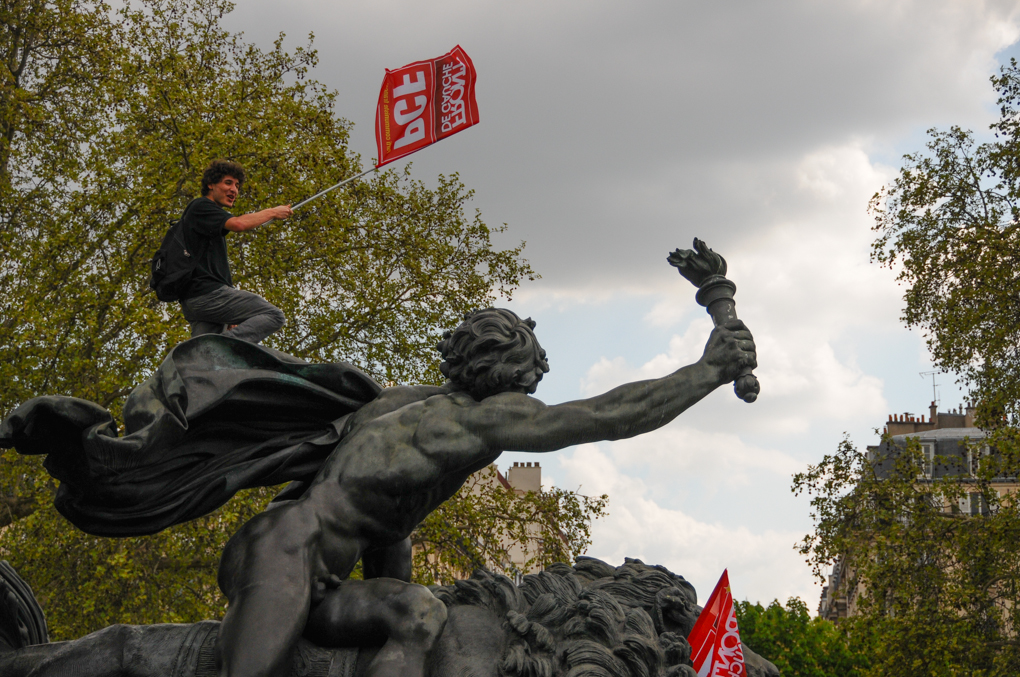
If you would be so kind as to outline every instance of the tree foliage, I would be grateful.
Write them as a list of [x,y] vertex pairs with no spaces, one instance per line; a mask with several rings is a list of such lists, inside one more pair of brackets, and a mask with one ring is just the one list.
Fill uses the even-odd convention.
[[[520,494],[506,488],[496,480],[495,466],[490,466],[471,477],[458,493],[425,519],[412,536],[416,583],[451,585],[455,579],[468,577],[474,569],[482,567],[511,576],[530,572],[556,562],[571,562],[590,546],[590,521],[606,515],[607,495],[591,497],[557,488]],[[512,561],[517,553],[521,554],[516,564]]]
[[742,642],[759,654],[768,658],[784,677],[862,677],[868,664],[864,647],[847,633],[845,629],[823,619],[810,617],[806,604],[799,598],[790,598],[784,608],[776,599],[764,608],[760,603],[736,602],[735,607]]
[[[871,649],[869,675],[1014,675],[1020,673],[1020,644],[1015,633],[1020,624],[1020,550],[1020,502],[1016,493],[999,494],[997,478],[1001,478],[1008,459],[994,455],[983,458],[973,477],[962,480],[954,458],[936,458],[948,471],[930,480],[918,480],[923,458],[916,439],[899,454],[879,458],[860,453],[845,439],[834,453],[794,478],[794,492],[810,494],[815,529],[799,547],[821,579],[838,559],[843,570],[841,590],[856,611],[845,622],[849,633]],[[958,507],[960,498],[976,494],[987,509],[983,514],[962,514]]]
[[[234,209],[239,213],[297,200],[360,170],[359,159],[346,151],[349,124],[334,114],[336,94],[308,77],[317,55],[307,47],[285,52],[282,37],[266,52],[221,28],[220,19],[231,7],[223,0],[149,0],[137,8],[82,14],[69,7],[26,2],[25,21],[47,14],[54,25],[77,27],[88,18],[87,40],[62,44],[60,61],[85,62],[81,69],[104,76],[64,96],[92,101],[85,120],[60,98],[9,120],[14,129],[0,219],[5,256],[0,286],[0,402],[4,409],[39,392],[73,394],[114,406],[188,331],[176,305],[160,304],[147,289],[147,265],[170,221],[199,193],[200,174],[211,157],[228,157],[246,165],[249,177]],[[454,325],[466,309],[491,302],[493,287],[506,294],[532,272],[517,248],[501,251],[491,246],[491,228],[463,211],[472,194],[454,177],[440,177],[436,189],[429,189],[406,173],[387,172],[355,186],[344,196],[318,200],[289,221],[228,239],[236,282],[278,304],[291,321],[269,344],[308,359],[352,361],[387,381],[424,382],[439,378],[430,354],[440,327]],[[28,49],[20,58],[36,65],[6,99],[34,101],[48,90],[46,54]],[[41,119],[38,130],[21,120]]]
[[94,537],[77,530],[56,512],[47,494],[39,494],[38,510],[6,528],[0,541],[0,559],[7,559],[29,581],[45,612],[52,640],[74,639],[115,623],[139,624],[188,622],[221,617],[227,604],[216,583],[219,555],[226,538],[270,501],[273,491],[259,488],[240,495],[209,517],[179,525],[153,536],[117,539]]
[[[244,163],[249,175],[234,210],[240,213],[298,200],[361,170],[361,159],[347,149],[350,124],[336,114],[337,94],[310,77],[318,57],[310,45],[285,50],[283,34],[266,50],[223,28],[222,19],[233,7],[227,0],[145,0],[113,6],[85,0],[0,0],[0,397],[0,414],[33,396],[60,394],[93,400],[118,413],[124,398],[188,332],[177,305],[160,304],[147,289],[148,263],[169,224],[200,191],[200,174],[209,160],[220,156]],[[465,208],[472,195],[455,176],[440,176],[430,189],[406,170],[383,172],[306,207],[288,221],[227,239],[236,284],[266,297],[286,313],[289,324],[267,342],[273,347],[313,361],[349,361],[387,383],[435,383],[441,381],[433,348],[442,330],[456,325],[466,310],[487,305],[535,275],[518,248],[498,249],[491,241],[495,230]],[[75,532],[50,506],[54,487],[38,460],[7,452],[0,469],[0,556],[11,560],[45,602],[55,638],[75,637],[113,622],[193,621],[222,615],[223,601],[215,584],[216,561],[225,539],[269,499],[272,489],[249,491],[213,515],[144,539],[101,539]],[[529,508],[498,504],[475,509],[462,500],[446,521],[465,533],[516,535],[516,524],[498,525],[485,520],[518,519],[530,508],[546,529],[560,528],[568,540],[558,552],[576,552],[587,544],[587,520],[605,505],[566,494],[530,498]]]
[[898,278],[906,288],[903,320],[909,326],[923,329],[935,364],[943,370],[959,373],[978,399],[978,419],[985,426],[997,425],[1006,415],[1013,426],[1020,422],[1020,267],[1020,70],[1015,60],[991,80],[999,94],[1000,119],[991,126],[995,139],[978,144],[973,133],[954,126],[947,131],[930,130],[927,151],[907,155],[897,178],[873,197],[870,204],[877,234],[872,251],[872,259],[899,271]]
[[[796,479],[796,488],[813,492],[817,530],[802,546],[818,567],[842,555],[864,590],[853,625],[860,632],[876,637],[876,669],[938,675],[1008,675],[1020,672],[1017,635],[1020,564],[1016,547],[1020,534],[1016,494],[1001,497],[990,481],[995,477],[1017,477],[1020,466],[1020,280],[1020,68],[1014,60],[991,80],[999,95],[1000,118],[991,126],[992,140],[978,142],[973,133],[954,126],[947,131],[930,130],[927,151],[907,155],[897,178],[872,198],[870,209],[876,221],[872,259],[897,270],[905,289],[904,322],[923,330],[936,367],[959,374],[977,404],[976,423],[990,433],[986,440],[997,452],[986,460],[978,476],[962,482],[958,476],[919,482],[917,473],[918,451],[913,445],[879,478],[874,465],[845,441],[838,452]],[[965,493],[978,493],[989,514],[965,516],[946,509]]]

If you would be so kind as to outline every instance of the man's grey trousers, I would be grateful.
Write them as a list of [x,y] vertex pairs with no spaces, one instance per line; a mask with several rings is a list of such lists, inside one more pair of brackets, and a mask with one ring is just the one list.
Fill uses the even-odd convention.
[[[258,295],[228,286],[224,286],[200,296],[180,300],[185,319],[191,324],[191,337],[211,333],[220,334],[253,343],[259,343],[284,325],[285,317],[282,311]],[[238,325],[232,329],[226,330],[227,325]]]

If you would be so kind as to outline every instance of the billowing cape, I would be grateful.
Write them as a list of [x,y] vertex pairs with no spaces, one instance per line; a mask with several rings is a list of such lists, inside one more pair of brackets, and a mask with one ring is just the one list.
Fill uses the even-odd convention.
[[311,364],[266,348],[218,335],[204,335],[175,346],[155,373],[130,394],[123,410],[125,434],[120,437],[110,412],[93,402],[62,396],[37,397],[23,404],[0,424],[0,448],[14,447],[21,454],[46,454],[44,464],[50,475],[61,482],[54,502],[61,514],[86,533],[105,536],[130,536],[151,534],[216,510],[240,489],[311,480],[342,437],[348,415],[376,397],[382,388],[367,375],[347,363]]

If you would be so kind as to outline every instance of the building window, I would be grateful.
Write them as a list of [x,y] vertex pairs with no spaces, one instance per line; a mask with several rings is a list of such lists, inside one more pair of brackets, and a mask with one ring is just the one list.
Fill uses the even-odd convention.
[[981,459],[990,455],[990,448],[986,445],[984,445],[979,448],[968,448],[968,460],[969,472],[972,477],[976,477],[980,470]]
[[971,509],[972,505],[973,494],[966,494],[958,499],[958,503],[959,509],[962,514],[969,515],[973,513]]
[[990,511],[988,503],[985,498],[981,493],[970,493],[971,511],[970,515],[988,515]]
[[962,514],[974,516],[979,515],[987,515],[989,512],[989,506],[980,492],[969,492],[958,499],[958,503],[959,509]]
[[935,444],[931,442],[921,444],[921,471],[918,475],[918,479],[931,479],[933,476],[933,472],[935,449]]

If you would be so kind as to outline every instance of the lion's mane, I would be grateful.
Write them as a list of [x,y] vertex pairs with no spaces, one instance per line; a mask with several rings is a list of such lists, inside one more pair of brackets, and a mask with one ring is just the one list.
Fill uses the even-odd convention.
[[690,583],[660,566],[647,566],[639,560],[628,559],[621,567],[612,567],[595,558],[579,557],[575,565],[555,564],[543,572],[524,576],[519,588],[507,577],[480,569],[469,579],[432,590],[448,607],[465,604],[485,607],[504,620],[505,646],[499,666],[500,675],[507,677],[695,677],[690,660],[690,647],[685,638],[697,616],[696,596]]

